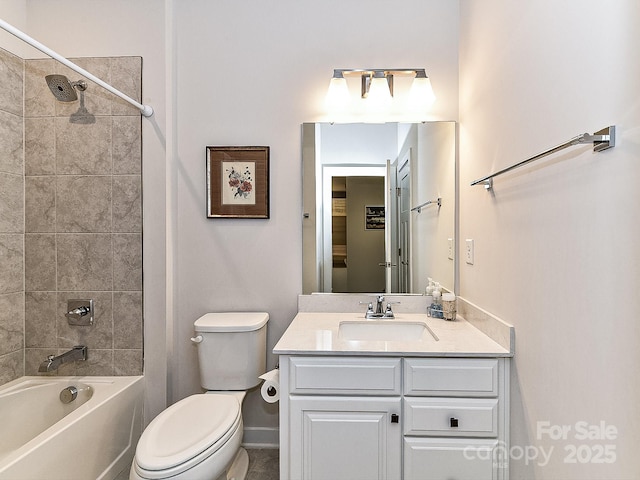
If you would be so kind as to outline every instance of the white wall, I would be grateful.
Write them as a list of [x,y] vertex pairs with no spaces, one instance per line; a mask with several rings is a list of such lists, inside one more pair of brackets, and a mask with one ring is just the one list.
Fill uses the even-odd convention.
[[[554,449],[548,465],[513,459],[511,479],[580,479],[617,480],[638,478],[640,463],[636,445],[640,444],[640,387],[636,368],[640,363],[640,297],[637,291],[640,281],[638,187],[640,179],[640,103],[638,93],[640,28],[640,5],[634,0],[621,0],[605,4],[594,0],[549,1],[461,0],[460,97],[460,239],[475,239],[475,265],[461,263],[460,295],[515,325],[517,346],[512,381],[512,445],[536,451]],[[591,132],[611,124],[618,126],[617,147],[604,153],[593,153],[588,146],[576,147],[496,179],[492,193],[469,182],[585,132]],[[602,421],[618,429],[617,439],[583,440],[576,438],[575,423],[583,421],[596,426]],[[596,455],[599,445],[613,445],[614,463],[568,463],[571,445],[582,446],[583,453]],[[536,431],[538,422],[573,426],[566,439],[554,441]]]
[[[0,0],[0,18],[14,27],[20,30],[24,30],[26,21],[26,0]],[[3,30],[0,30],[0,44],[5,50],[9,51],[18,56],[25,58],[29,48],[24,42],[13,35]]]

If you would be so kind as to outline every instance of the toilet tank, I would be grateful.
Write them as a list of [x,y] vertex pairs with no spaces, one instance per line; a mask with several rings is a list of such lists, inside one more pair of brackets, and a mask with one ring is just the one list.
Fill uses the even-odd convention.
[[260,312],[229,312],[225,313],[207,313],[195,321],[194,326],[196,333],[195,341],[197,345],[201,385],[205,390],[245,390],[258,385],[261,381],[258,377],[266,371],[266,327],[269,317],[268,313]]

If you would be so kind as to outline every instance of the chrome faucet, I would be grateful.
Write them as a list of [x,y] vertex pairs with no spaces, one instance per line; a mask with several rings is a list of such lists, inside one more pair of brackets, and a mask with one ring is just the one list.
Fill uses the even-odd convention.
[[50,372],[58,369],[62,364],[77,361],[87,361],[87,347],[83,345],[79,346],[74,346],[73,349],[58,356],[49,355],[45,361],[40,364],[38,372],[43,373]]
[[[385,299],[384,295],[376,295],[376,306],[374,311],[373,302],[369,303],[366,311],[365,318],[369,319],[384,318],[394,318],[394,314],[391,308],[391,303],[387,303],[384,312],[383,309],[383,304]],[[398,301],[393,303],[399,303]]]

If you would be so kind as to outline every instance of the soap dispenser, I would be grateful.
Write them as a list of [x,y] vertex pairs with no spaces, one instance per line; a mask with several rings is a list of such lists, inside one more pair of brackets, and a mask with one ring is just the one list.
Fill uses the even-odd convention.
[[428,277],[428,283],[425,289],[426,303],[428,311],[429,310],[433,301],[433,297],[434,283],[431,277]]
[[433,296],[433,300],[430,309],[431,316],[435,318],[443,318],[443,314],[441,300],[441,291],[439,283],[436,283],[432,294]]

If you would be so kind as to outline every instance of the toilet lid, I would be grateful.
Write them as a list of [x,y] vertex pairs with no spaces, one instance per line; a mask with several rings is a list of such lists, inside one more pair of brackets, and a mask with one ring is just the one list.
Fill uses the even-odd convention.
[[197,394],[186,398],[176,403],[165,410],[153,420],[145,430],[140,438],[136,451],[136,463],[145,470],[164,470],[184,463],[212,446],[228,432],[237,422],[240,412],[240,405],[237,398],[231,395],[209,394]]

